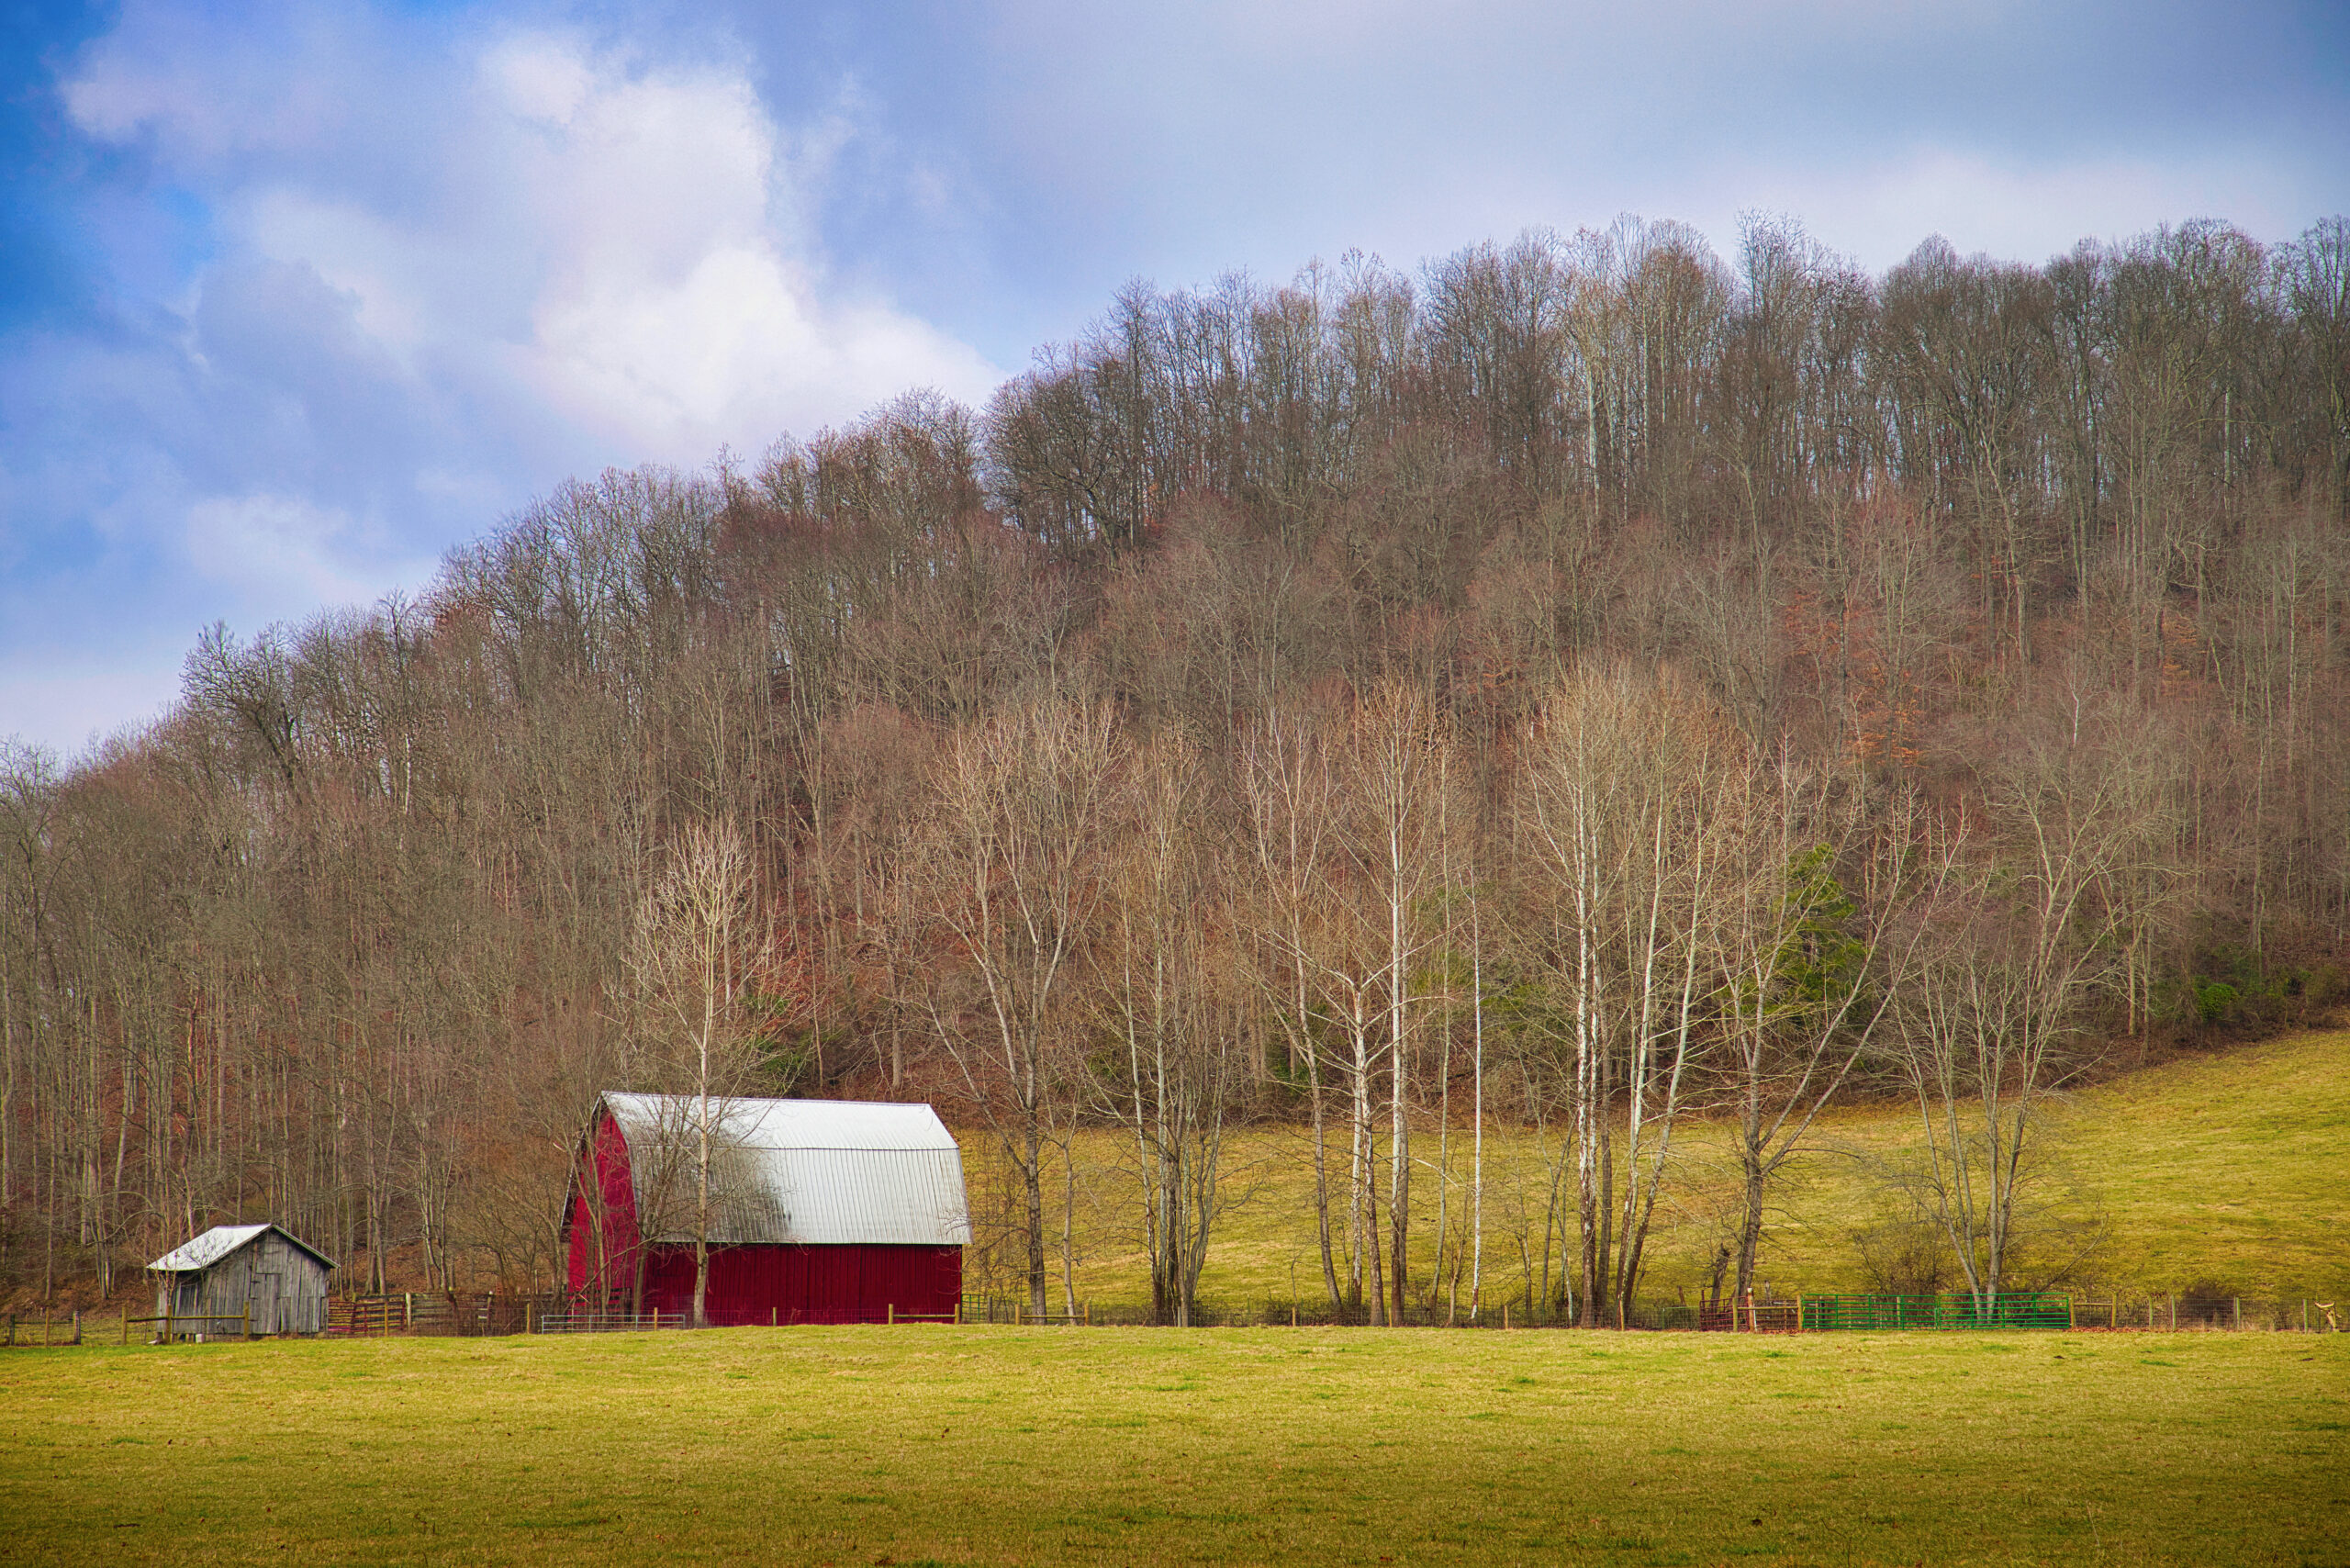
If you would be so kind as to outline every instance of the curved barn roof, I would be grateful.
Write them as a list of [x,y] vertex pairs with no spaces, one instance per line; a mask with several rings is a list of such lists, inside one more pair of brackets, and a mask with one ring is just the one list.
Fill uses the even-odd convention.
[[[958,1146],[930,1104],[735,1098],[717,1103],[714,1130],[721,1148],[712,1163],[716,1202],[710,1238],[715,1244],[890,1245],[968,1246],[969,1224]],[[651,1240],[690,1239],[698,1103],[694,1097],[609,1092],[602,1099],[627,1142],[639,1220]]]

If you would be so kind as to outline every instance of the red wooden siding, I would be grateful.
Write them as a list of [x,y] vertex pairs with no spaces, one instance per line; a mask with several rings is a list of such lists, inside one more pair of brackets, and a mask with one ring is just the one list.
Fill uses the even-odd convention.
[[[891,1313],[945,1316],[955,1312],[961,1290],[961,1249],[949,1247],[753,1244],[713,1249],[706,1302],[709,1320],[717,1325],[881,1322]],[[647,1263],[645,1309],[683,1313],[690,1308],[695,1266],[691,1246],[655,1246]]]
[[[628,1148],[619,1124],[610,1115],[599,1114],[592,1126],[589,1143],[576,1168],[566,1213],[569,1233],[568,1284],[571,1292],[606,1299],[627,1296],[632,1290],[638,1232]],[[596,1232],[600,1219],[603,1246],[598,1249]]]
[[[709,1321],[721,1325],[880,1322],[891,1314],[942,1316],[954,1313],[961,1294],[962,1249],[936,1246],[745,1244],[713,1248],[706,1301]],[[576,1173],[569,1210],[569,1285],[576,1294],[624,1302],[632,1294],[638,1235],[626,1141],[615,1120],[600,1115]],[[647,1249],[643,1310],[678,1314],[690,1309],[694,1272],[693,1248],[688,1244],[655,1244]],[[600,1264],[596,1232],[599,1213],[603,1236]]]

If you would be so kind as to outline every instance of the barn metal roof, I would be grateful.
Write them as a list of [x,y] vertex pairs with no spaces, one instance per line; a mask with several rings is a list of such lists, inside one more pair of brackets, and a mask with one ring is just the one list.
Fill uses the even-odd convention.
[[214,1226],[147,1265],[150,1271],[168,1272],[192,1272],[207,1270],[268,1231],[275,1230],[292,1245],[310,1255],[330,1270],[336,1266],[332,1260],[276,1225],[263,1224]]
[[[710,1240],[715,1243],[968,1245],[969,1226],[959,1150],[952,1135],[927,1103],[735,1098],[721,1104],[716,1119],[723,1148],[712,1164],[715,1210]],[[603,1099],[629,1144],[639,1220],[657,1240],[689,1239],[694,1184],[694,1121],[699,1103],[692,1097],[609,1092]]]

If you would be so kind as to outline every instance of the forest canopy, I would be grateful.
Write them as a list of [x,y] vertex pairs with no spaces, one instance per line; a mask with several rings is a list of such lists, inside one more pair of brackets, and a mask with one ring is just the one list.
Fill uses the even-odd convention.
[[[934,1098],[1016,1172],[1002,1267],[1041,1306],[1058,1206],[1048,1156],[1085,1126],[1120,1132],[1155,1314],[1186,1321],[1219,1210],[1223,1130],[1253,1118],[1310,1128],[1323,1290],[1373,1320],[1418,1313],[1436,1288],[1413,1182],[1438,1182],[1457,1226],[1469,1178],[1414,1146],[1490,1115],[1542,1138],[1561,1213],[1557,1300],[1589,1322],[1637,1293],[1676,1117],[1731,1123],[1745,1188],[1715,1289],[1751,1281],[1774,1182],[1825,1103],[1862,1091],[1913,1099],[1933,1161],[1926,1205],[1978,1288],[1998,1289],[2014,1193],[1967,1182],[2035,1135],[2034,1106],[2114,1040],[2261,1026],[2339,990],[2350,903],[2350,222],[2334,217],[2276,246],[2203,220],[2025,265],[1958,255],[1938,238],[1872,277],[1781,219],[1750,219],[1732,257],[1670,221],[1472,246],[1409,274],[1354,254],[1274,288],[1240,275],[1172,293],[1136,284],[977,410],[916,389],[855,421],[690,475],[647,467],[568,482],[450,555],[428,593],[196,644],[172,713],[66,766],[19,745],[0,757],[0,1288],[113,1277],[215,1220],[277,1219],[373,1284],[553,1282],[568,1160],[598,1092],[675,1088],[722,1051],[738,1091]],[[678,845],[736,844],[745,914],[703,969],[727,1025],[688,1041],[650,989]],[[1936,1135],[1938,1113],[1972,1095],[1982,1131]]]

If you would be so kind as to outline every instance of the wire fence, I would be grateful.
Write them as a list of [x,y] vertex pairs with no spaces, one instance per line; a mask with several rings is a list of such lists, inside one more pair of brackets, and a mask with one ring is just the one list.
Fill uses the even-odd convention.
[[558,1293],[394,1292],[341,1296],[330,1300],[327,1333],[332,1337],[387,1337],[395,1335],[434,1335],[473,1337],[519,1335],[539,1331],[539,1324],[551,1317],[588,1312],[610,1315],[618,1309],[612,1305]]
[[[1645,1301],[1609,1309],[1586,1326],[1577,1303],[1516,1298],[1488,1303],[1407,1302],[1401,1327],[1521,1331],[1593,1327],[1651,1332],[1796,1333],[2025,1330],[2131,1333],[2227,1332],[2333,1333],[2350,1328],[2350,1292],[2333,1300],[2113,1291],[2101,1294],[2006,1293],[1982,1304],[1970,1292],[1936,1294],[1770,1294],[1721,1302]],[[631,1310],[627,1300],[554,1293],[379,1293],[332,1299],[327,1333],[335,1338],[610,1333],[674,1330],[688,1326],[684,1312]],[[916,1313],[888,1305],[825,1319],[871,1324],[1104,1327],[1155,1326],[1147,1304],[1054,1300],[1039,1314],[1025,1295],[977,1292],[964,1294],[946,1312]],[[0,1324],[0,1350],[129,1341],[137,1327],[157,1340],[249,1338],[250,1323],[241,1314],[142,1316],[133,1309],[103,1315],[93,1337],[88,1314],[10,1314]],[[1192,1305],[1191,1327],[1334,1327],[1380,1326],[1395,1318],[1392,1303],[1374,1318],[1369,1304],[1265,1296],[1239,1301],[1203,1299]],[[736,1314],[711,1327],[804,1327],[811,1319],[780,1311]]]
[[552,1314],[537,1321],[530,1332],[541,1334],[582,1334],[653,1331],[685,1328],[687,1317],[685,1313],[639,1312],[582,1312]]
[[58,1345],[80,1345],[83,1341],[83,1315],[76,1310],[68,1317],[60,1319],[44,1315],[37,1317],[23,1317],[15,1313],[8,1314],[6,1321],[5,1348],[47,1348]]
[[[1763,1294],[1734,1301],[1651,1300],[1610,1305],[1586,1320],[1580,1303],[1516,1298],[1483,1304],[1407,1302],[1400,1316],[1391,1303],[1375,1316],[1368,1304],[1264,1298],[1243,1302],[1203,1300],[1193,1305],[1189,1324],[1201,1327],[1395,1326],[1510,1330],[1597,1327],[1629,1331],[1769,1333],[1941,1330],[2337,1332],[2350,1327],[2350,1302],[2113,1292],[2098,1295],[2056,1292],[2001,1293],[1986,1303],[1964,1292],[1936,1294]],[[1147,1327],[1157,1321],[1146,1305],[1080,1304],[1076,1316],[1057,1311],[1042,1321],[1106,1327]],[[967,1297],[968,1322],[1036,1323],[1023,1299]]]

